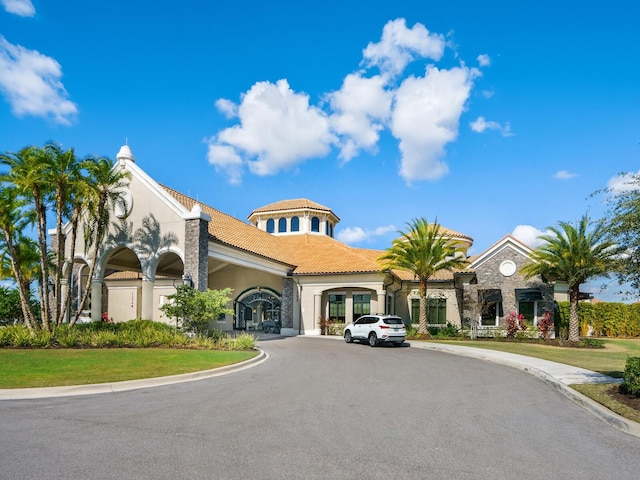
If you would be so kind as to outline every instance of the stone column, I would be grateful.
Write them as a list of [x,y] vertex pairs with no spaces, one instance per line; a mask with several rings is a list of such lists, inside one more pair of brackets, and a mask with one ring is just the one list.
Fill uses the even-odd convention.
[[141,303],[141,310],[140,314],[142,319],[147,320],[153,320],[153,294],[155,279],[143,276],[142,280]]
[[352,322],[356,319],[353,318],[353,293],[350,291],[348,291],[345,298],[345,323],[347,324]]
[[388,314],[386,306],[386,291],[384,290],[377,290],[377,311],[371,313],[377,313]]
[[314,302],[313,323],[313,327],[311,332],[308,333],[315,335],[321,335],[322,331],[318,323],[320,318],[325,316],[322,310],[322,291],[314,291]]
[[204,291],[208,288],[208,225],[212,218],[203,213],[199,205],[195,204],[189,215],[185,220],[184,273],[190,275],[194,286],[197,290]]
[[102,311],[102,290],[103,284],[102,280],[96,279],[91,280],[91,318],[92,322],[97,322],[101,321]]
[[281,334],[287,336],[293,336],[297,334],[293,327],[293,316],[294,294],[294,282],[292,277],[285,277],[283,280],[281,304]]

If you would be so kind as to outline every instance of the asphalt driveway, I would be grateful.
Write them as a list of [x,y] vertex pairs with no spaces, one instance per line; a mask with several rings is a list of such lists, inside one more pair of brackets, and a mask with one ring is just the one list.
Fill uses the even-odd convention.
[[144,479],[493,479],[567,479],[636,478],[640,467],[640,439],[624,433],[595,418],[539,379],[515,369],[470,358],[413,348],[376,348],[329,339],[299,338],[264,339],[260,345],[271,358],[258,366],[222,377],[134,391],[73,397],[0,401],[0,478],[15,479]]

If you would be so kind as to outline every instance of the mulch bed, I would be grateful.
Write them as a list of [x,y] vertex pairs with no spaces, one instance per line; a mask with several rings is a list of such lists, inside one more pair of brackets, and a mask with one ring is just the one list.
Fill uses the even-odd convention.
[[623,393],[621,393],[619,385],[612,386],[606,393],[609,397],[616,401],[640,412],[640,396],[635,396]]

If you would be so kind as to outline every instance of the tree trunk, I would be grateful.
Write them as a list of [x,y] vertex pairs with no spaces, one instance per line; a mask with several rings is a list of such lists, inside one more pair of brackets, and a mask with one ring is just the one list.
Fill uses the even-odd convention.
[[419,293],[420,297],[419,302],[419,322],[418,333],[424,335],[428,335],[428,331],[427,304],[427,281],[422,279],[420,280]]
[[7,231],[3,230],[5,241],[11,264],[15,277],[21,303],[25,326],[29,329],[29,331],[33,334],[35,330],[40,330],[39,325],[33,314],[33,312],[29,303],[29,291],[28,287],[29,283],[25,279],[16,260],[16,254],[14,245],[12,239]]
[[568,340],[571,342],[579,342],[580,338],[579,331],[579,318],[578,311],[579,289],[579,285],[569,287],[569,292],[570,312],[569,321],[569,335]]

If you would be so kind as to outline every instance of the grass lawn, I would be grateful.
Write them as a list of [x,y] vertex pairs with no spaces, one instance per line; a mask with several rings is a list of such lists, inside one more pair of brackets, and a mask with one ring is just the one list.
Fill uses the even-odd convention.
[[606,347],[601,349],[551,346],[535,343],[525,343],[483,340],[471,341],[435,341],[439,343],[449,343],[480,348],[484,348],[525,355],[552,361],[576,366],[618,378],[622,377],[626,362],[628,357],[640,357],[640,339],[619,339],[602,339]]
[[107,349],[0,349],[0,389],[16,388],[62,386],[101,383],[156,377],[179,374],[215,368],[240,362],[259,355],[257,351],[234,351],[152,348],[111,348]]

